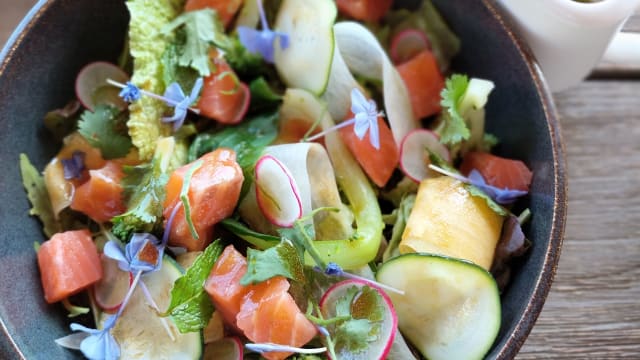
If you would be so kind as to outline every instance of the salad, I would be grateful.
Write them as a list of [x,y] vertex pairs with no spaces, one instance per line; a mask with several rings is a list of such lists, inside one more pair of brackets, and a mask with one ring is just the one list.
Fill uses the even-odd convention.
[[520,226],[530,215],[528,210],[514,215],[512,203],[527,195],[533,175],[523,162],[490,154],[499,139],[485,132],[485,106],[495,85],[491,81],[453,72],[449,67],[461,44],[429,0],[416,9],[392,9],[392,0],[127,0],[131,23],[119,63],[98,62],[87,64],[75,78],[76,99],[46,115],[44,123],[62,147],[41,173],[23,153],[19,160],[32,214],[40,218],[47,241],[34,243],[46,303],[61,303],[71,317],[91,313],[93,324],[71,322],[69,335],[56,340],[57,345],[79,351],[89,359],[423,359],[481,359],[490,349],[501,326],[500,290],[509,282],[510,263],[529,246]]

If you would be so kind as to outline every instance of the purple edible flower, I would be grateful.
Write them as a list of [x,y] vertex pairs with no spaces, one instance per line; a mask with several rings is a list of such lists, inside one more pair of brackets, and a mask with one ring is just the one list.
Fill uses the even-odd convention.
[[80,324],[75,323],[69,324],[72,331],[80,331],[89,334],[80,344],[80,349],[84,355],[86,357],[91,360],[107,360],[118,359],[120,356],[120,349],[110,330],[114,327],[119,314],[111,316],[105,321],[104,326],[102,330],[88,328]]
[[198,78],[195,83],[188,98],[185,94],[178,83],[173,83],[168,86],[164,94],[166,104],[169,106],[174,106],[174,114],[170,117],[163,117],[162,121],[166,123],[173,123],[174,132],[181,127],[186,117],[190,105],[195,102],[203,85],[203,78]]
[[518,198],[523,196],[527,194],[527,191],[510,189],[506,188],[500,188],[487,184],[485,180],[480,173],[480,172],[475,169],[473,169],[469,174],[468,178],[471,184],[481,189],[495,201],[500,204],[506,205],[515,202]]
[[429,167],[433,170],[444,175],[451,177],[464,183],[473,185],[480,189],[498,204],[504,205],[512,203],[519,198],[529,193],[527,191],[504,188],[500,188],[487,184],[485,180],[480,173],[480,172],[474,169],[470,172],[468,177],[452,172],[430,164]]
[[314,270],[318,272],[322,272],[327,275],[332,276],[340,276],[351,279],[354,279],[366,282],[381,289],[397,293],[404,296],[404,291],[396,289],[392,287],[358,275],[352,274],[343,270],[338,264],[333,262],[329,262],[324,270],[318,266],[314,266]]
[[65,180],[78,179],[82,176],[82,172],[85,168],[84,161],[85,157],[85,153],[81,151],[74,151],[70,159],[62,159],[61,162],[63,167],[64,177]]
[[377,111],[377,106],[374,100],[366,98],[362,92],[357,87],[351,90],[351,110],[355,117],[344,121],[307,139],[307,141],[312,141],[321,137],[328,133],[350,125],[354,124],[354,132],[361,141],[369,130],[369,139],[372,146],[379,150],[380,144],[378,122],[378,117],[384,114]]
[[118,261],[119,268],[124,271],[134,273],[140,271],[145,273],[155,271],[159,269],[161,264],[162,256],[164,252],[165,244],[160,242],[155,236],[147,233],[134,233],[130,241],[125,247],[124,253],[118,243],[112,240],[106,243],[104,247],[104,254],[108,257]]
[[107,83],[120,88],[123,90],[118,94],[126,101],[131,102],[139,99],[141,94],[155,99],[163,101],[169,106],[174,108],[173,116],[169,117],[165,117],[161,120],[166,123],[173,123],[173,129],[175,133],[182,125],[187,115],[187,109],[197,114],[200,113],[199,109],[190,107],[192,103],[194,103],[198,96],[203,84],[203,78],[198,78],[194,84],[189,97],[186,96],[181,88],[176,82],[168,86],[163,96],[152,93],[141,89],[128,81],[126,85],[107,78]]
[[259,12],[262,26],[262,30],[258,30],[244,26],[239,26],[237,29],[240,41],[250,53],[259,53],[268,63],[274,63],[274,50],[275,42],[278,37],[280,38],[280,46],[282,50],[286,49],[289,45],[289,36],[285,33],[271,30],[268,25],[261,0],[256,0],[258,4]]
[[140,90],[137,86],[130,82],[127,82],[125,87],[120,91],[119,96],[125,101],[130,103],[131,102],[137,101],[140,97],[141,95]]

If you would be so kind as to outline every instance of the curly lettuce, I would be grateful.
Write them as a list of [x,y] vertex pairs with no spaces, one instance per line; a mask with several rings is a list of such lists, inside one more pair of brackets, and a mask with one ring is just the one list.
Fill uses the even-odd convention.
[[[163,80],[162,54],[175,36],[171,33],[163,33],[162,29],[181,13],[183,8],[184,0],[130,0],[126,3],[130,13],[129,41],[130,51],[134,60],[133,73],[131,81],[142,89],[156,93],[163,93],[166,85]],[[130,106],[130,118],[127,124],[133,145],[137,147],[141,158],[147,160],[153,156],[157,139],[170,135],[171,127],[161,122],[161,118],[166,110],[165,104],[161,101],[147,97],[143,97]]]

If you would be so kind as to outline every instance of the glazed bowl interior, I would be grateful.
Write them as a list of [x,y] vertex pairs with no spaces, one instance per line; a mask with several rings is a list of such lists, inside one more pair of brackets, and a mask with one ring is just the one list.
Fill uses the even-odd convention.
[[[22,23],[0,55],[0,160],[6,167],[0,179],[0,264],[0,319],[4,336],[0,336],[0,358],[55,359],[82,358],[78,352],[69,351],[55,345],[53,340],[69,333],[69,321],[61,305],[45,304],[42,294],[33,243],[45,240],[38,220],[27,215],[30,207],[23,190],[18,165],[18,154],[26,153],[38,169],[42,169],[55,153],[58,145],[52,141],[42,123],[43,115],[52,109],[61,107],[74,96],[73,87],[74,77],[83,65],[96,60],[115,60],[122,49],[129,17],[123,1],[81,0],[53,0],[39,2]],[[534,176],[530,195],[525,202],[534,215],[525,230],[533,245],[529,253],[513,270],[512,281],[502,296],[502,327],[488,358],[513,358],[526,338],[542,308],[554,273],[562,238],[566,205],[566,185],[562,147],[557,122],[550,97],[531,57],[505,23],[492,0],[434,0],[436,5],[462,41],[462,51],[453,63],[453,71],[493,80],[496,85],[487,107],[487,130],[499,137],[500,143],[496,151],[500,155],[521,159],[533,170]]]

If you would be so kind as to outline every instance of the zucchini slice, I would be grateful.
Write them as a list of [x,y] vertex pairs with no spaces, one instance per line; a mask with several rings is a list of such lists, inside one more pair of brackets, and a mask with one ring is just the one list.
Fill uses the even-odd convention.
[[337,10],[334,0],[284,0],[277,15],[275,26],[275,30],[287,34],[289,38],[289,45],[283,50],[279,43],[275,44],[274,54],[275,66],[282,79],[289,87],[305,89],[317,95],[321,95],[326,89],[329,79],[335,45],[333,27],[337,14]]
[[[144,359],[155,360],[168,359],[184,360],[201,359],[203,351],[203,339],[202,332],[180,333],[170,318],[164,318],[175,339],[170,338],[164,326],[152,307],[148,304],[143,292],[138,285],[121,316],[112,331],[114,337],[120,346],[121,354],[121,359],[131,359],[140,360]],[[143,276],[139,281],[143,281],[161,311],[165,310],[168,306],[170,301],[170,293],[175,280],[183,274],[184,270],[171,257],[164,255],[161,270]],[[100,317],[100,323],[104,323],[105,317],[103,312]]]
[[469,262],[447,257],[422,253],[412,253],[393,258],[381,266],[377,274],[377,280],[382,283],[404,291],[404,296],[392,292],[388,293],[394,305],[398,318],[399,328],[405,337],[429,360],[450,359],[481,359],[490,349],[499,331],[501,319],[501,306],[498,288],[491,274],[481,267]]

